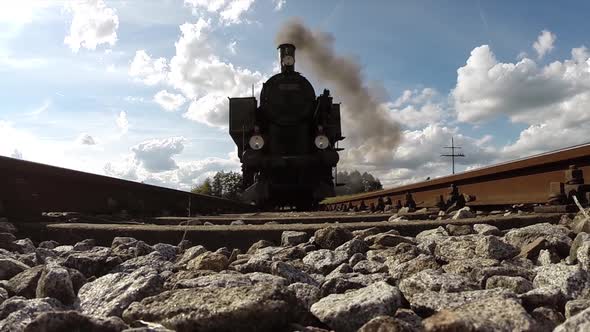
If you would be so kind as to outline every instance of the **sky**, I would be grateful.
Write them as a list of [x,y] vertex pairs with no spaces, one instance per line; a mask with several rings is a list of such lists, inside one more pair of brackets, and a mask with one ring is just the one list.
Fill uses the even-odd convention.
[[[220,170],[240,170],[237,152],[228,133],[228,97],[250,96],[253,85],[257,95],[263,82],[278,71],[275,35],[287,21],[297,20],[326,41],[327,48],[359,69],[363,86],[378,108],[357,110],[338,91],[338,84],[316,73],[301,51],[297,55],[296,69],[310,79],[318,95],[324,88],[332,88],[335,101],[342,102],[344,142],[339,169],[368,171],[380,178],[385,188],[450,174],[450,160],[442,157],[452,137],[466,157],[457,159],[456,170],[462,171],[590,141],[590,52],[587,48],[590,23],[586,18],[590,5],[587,1],[446,1],[442,0],[422,1],[168,0],[62,0],[3,0],[0,9],[0,155],[186,190]],[[401,139],[374,141],[359,119],[374,117],[388,125]],[[371,159],[372,143],[388,152]]]

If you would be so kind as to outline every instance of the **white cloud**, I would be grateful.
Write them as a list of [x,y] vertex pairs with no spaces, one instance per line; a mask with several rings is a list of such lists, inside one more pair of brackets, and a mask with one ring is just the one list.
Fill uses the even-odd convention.
[[213,0],[209,1],[205,0],[184,0],[185,5],[187,5],[192,8],[195,15],[199,14],[201,10],[205,10],[210,13],[214,13],[218,14],[220,23],[227,25],[242,23],[242,17],[251,7],[255,0]]
[[163,58],[153,59],[147,54],[145,50],[137,50],[135,56],[130,65],[128,72],[130,76],[135,77],[139,80],[148,85],[154,85],[166,79],[168,69],[167,61]]
[[437,91],[431,88],[425,88],[419,92],[416,90],[406,90],[393,102],[387,103],[386,106],[388,108],[392,118],[403,126],[410,128],[421,128],[429,124],[436,123],[442,120],[444,112],[442,104],[437,100],[435,100],[438,95]]
[[[478,122],[502,114],[508,115],[512,121],[533,124],[549,118],[563,118],[564,111],[576,112],[576,108],[572,104],[583,102],[590,86],[590,61],[588,61],[588,53],[584,47],[572,49],[572,59],[561,62],[557,61],[540,68],[533,60],[525,58],[516,63],[502,63],[497,61],[489,46],[483,45],[473,50],[465,66],[458,69],[457,85],[451,94],[453,98],[458,120],[465,122]],[[571,118],[571,112],[566,118]]]
[[117,126],[120,130],[122,134],[126,134],[128,132],[129,126],[129,122],[127,117],[127,113],[124,111],[120,111],[120,112],[115,121]]
[[0,55],[0,72],[4,69],[18,69],[20,70],[33,69],[46,66],[49,62],[45,59],[41,58],[30,58],[18,57],[14,56]]
[[0,2],[0,23],[24,24],[29,23],[38,18],[41,12],[48,7],[56,5],[50,1],[30,0],[19,0],[17,1],[4,1]]
[[554,46],[554,43],[556,39],[556,35],[551,32],[547,30],[543,30],[539,36],[538,35],[537,41],[534,42],[533,47],[536,51],[540,60],[543,56],[547,53],[553,50]]
[[115,10],[107,6],[103,0],[86,0],[82,1],[71,1],[66,8],[71,11],[73,15],[72,22],[70,28],[69,35],[65,37],[64,42],[71,48],[73,52],[78,52],[81,47],[93,50],[100,44],[108,44],[113,47],[117,40],[117,31],[119,24],[119,20]]
[[286,4],[286,0],[273,0],[273,1],[275,5],[274,11],[278,11],[282,10],[283,6]]
[[92,136],[87,133],[81,133],[76,140],[77,143],[83,145],[95,145],[96,143],[96,142]]
[[[201,183],[208,177],[213,177],[217,171],[240,171],[240,164],[238,158],[228,157],[227,159],[214,157],[193,161],[176,162],[173,160],[175,167],[171,169],[158,171],[151,171],[145,168],[143,164],[138,162],[134,156],[129,156],[118,162],[110,162],[105,165],[103,171],[107,175],[150,184],[188,191],[196,185]],[[232,154],[234,156],[235,150]]]
[[[215,127],[227,127],[228,119],[228,105],[227,96],[237,97],[250,95],[251,88],[253,84],[258,91],[266,77],[259,72],[237,67],[230,63],[222,61],[213,52],[208,40],[207,32],[211,28],[210,21],[201,18],[194,24],[186,23],[180,26],[181,36],[175,44],[176,52],[169,62],[163,58],[154,60],[143,50],[137,51],[135,57],[130,66],[129,74],[141,80],[146,84],[151,85],[160,82],[165,82],[182,93],[185,99],[191,100],[188,110],[183,117]],[[181,96],[177,95],[176,101],[180,101]]]
[[182,152],[186,141],[183,137],[171,137],[173,138],[159,139],[153,139],[145,141],[131,148],[131,150],[137,163],[141,164],[147,171],[154,172],[160,172],[175,169],[177,168],[176,162],[171,157]]
[[170,93],[165,90],[160,90],[154,97],[154,101],[160,105],[163,109],[169,112],[175,111],[186,102],[186,97],[185,99],[183,95]]

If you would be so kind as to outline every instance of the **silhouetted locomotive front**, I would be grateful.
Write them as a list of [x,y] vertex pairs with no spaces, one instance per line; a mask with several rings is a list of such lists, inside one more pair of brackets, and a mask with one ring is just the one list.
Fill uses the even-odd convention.
[[295,46],[291,44],[283,44],[278,47],[281,67],[281,72],[268,79],[263,85],[260,95],[260,106],[255,97],[237,98],[230,98],[230,113],[229,126],[230,134],[237,146],[242,167],[244,190],[243,199],[264,208],[280,206],[295,206],[301,209],[312,208],[325,197],[334,196],[334,178],[332,173],[339,159],[336,143],[341,140],[340,104],[334,104],[327,89],[317,98],[312,84],[303,76],[294,70],[295,60]]

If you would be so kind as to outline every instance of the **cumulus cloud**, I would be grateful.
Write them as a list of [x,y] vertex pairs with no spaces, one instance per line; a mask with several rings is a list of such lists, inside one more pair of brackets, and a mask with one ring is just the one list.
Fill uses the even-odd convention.
[[127,113],[124,111],[120,111],[120,112],[115,121],[117,126],[120,130],[122,134],[126,134],[128,132],[129,126],[129,122],[127,117]]
[[457,84],[452,93],[458,120],[465,122],[480,122],[499,115],[508,116],[511,121],[528,125],[515,142],[500,149],[506,156],[517,157],[533,153],[584,142],[589,125],[590,115],[587,111],[590,107],[590,54],[585,47],[573,48],[570,59],[553,62],[545,66],[540,66],[533,60],[525,58],[516,63],[503,63],[498,61],[488,46],[484,45],[473,50],[465,66],[459,68]]
[[113,47],[117,40],[117,31],[119,24],[119,20],[115,10],[107,6],[103,0],[85,0],[83,1],[70,1],[66,7],[73,15],[69,31],[69,35],[65,36],[64,43],[71,48],[73,52],[78,52],[81,47],[93,50],[100,44],[108,44]]
[[167,62],[165,58],[152,59],[145,50],[138,50],[135,55],[131,63],[128,71],[129,75],[139,80],[148,85],[154,85],[163,81],[166,79],[167,71]]
[[438,92],[431,88],[425,88],[420,91],[414,90],[405,90],[402,95],[392,102],[386,103],[386,107],[389,109],[392,119],[399,122],[402,126],[410,128],[421,128],[427,125],[441,121],[444,114],[443,105],[438,98]]
[[145,141],[131,148],[131,150],[137,163],[141,164],[147,171],[154,172],[160,172],[175,169],[177,168],[176,162],[171,157],[178,154],[183,151],[186,140],[182,137],[170,137],[172,138],[160,139],[153,139]]
[[554,43],[556,39],[556,35],[551,32],[547,30],[543,30],[534,43],[533,46],[538,55],[538,58],[542,58],[544,55],[553,50],[554,46]]
[[213,53],[208,38],[208,33],[211,28],[210,21],[200,18],[195,24],[186,23],[180,26],[181,35],[175,44],[176,52],[169,62],[163,58],[154,60],[144,51],[137,51],[135,58],[131,64],[129,73],[149,85],[158,83],[162,81],[181,92],[185,99],[190,100],[188,110],[183,116],[188,119],[206,124],[210,126],[223,128],[227,127],[229,118],[227,96],[237,97],[250,95],[251,88],[253,84],[258,91],[266,77],[259,72],[237,67],[230,63],[223,61]]
[[183,95],[179,94],[170,93],[165,90],[160,90],[154,97],[154,101],[160,105],[165,111],[171,112],[175,111],[186,102],[186,97],[185,99]]
[[77,143],[83,145],[95,145],[96,143],[96,142],[92,136],[87,133],[81,133],[76,140]]
[[205,11],[218,14],[220,23],[227,25],[242,23],[242,17],[251,7],[255,0],[213,0],[209,1],[205,0],[184,0],[184,4],[192,8],[194,13],[197,14],[201,11]]

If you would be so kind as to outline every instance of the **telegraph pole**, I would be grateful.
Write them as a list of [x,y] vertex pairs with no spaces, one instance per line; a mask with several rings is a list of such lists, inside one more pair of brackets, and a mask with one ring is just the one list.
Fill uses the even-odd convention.
[[452,174],[455,174],[455,157],[464,157],[466,156],[462,153],[455,153],[455,150],[461,149],[461,147],[455,146],[454,145],[454,140],[452,136],[451,141],[451,147],[447,146],[443,148],[451,149],[451,154],[443,154],[440,156],[447,157],[451,157],[452,161]]

